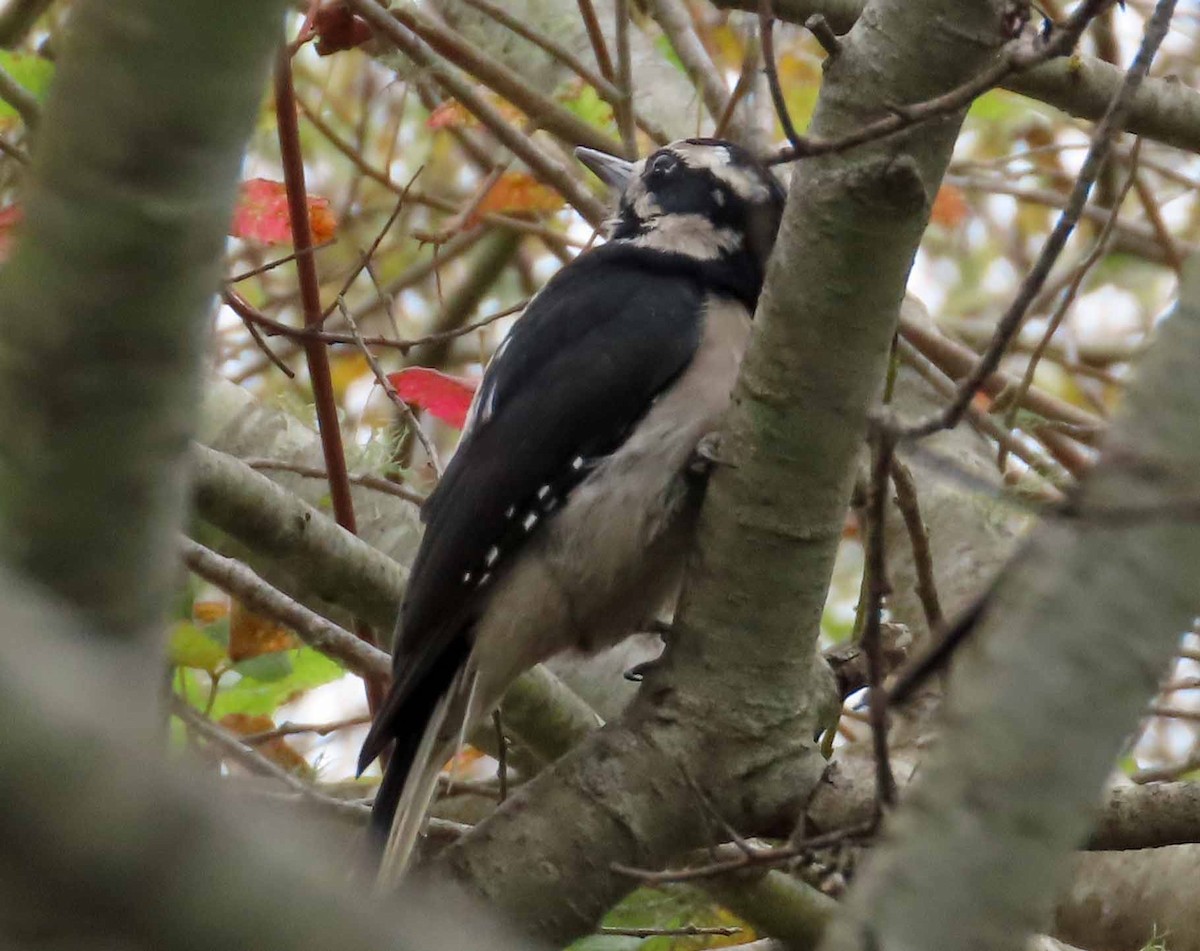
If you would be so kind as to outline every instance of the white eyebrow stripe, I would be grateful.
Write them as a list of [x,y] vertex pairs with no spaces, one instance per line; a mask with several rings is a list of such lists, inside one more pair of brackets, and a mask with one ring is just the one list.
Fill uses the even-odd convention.
[[754,202],[764,200],[770,194],[767,185],[751,170],[733,163],[730,151],[724,147],[702,146],[680,141],[669,147],[688,167],[707,170],[735,194],[746,200]]

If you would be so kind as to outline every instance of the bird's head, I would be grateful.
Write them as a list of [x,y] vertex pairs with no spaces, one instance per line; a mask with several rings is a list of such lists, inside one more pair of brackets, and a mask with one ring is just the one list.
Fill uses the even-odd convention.
[[617,213],[611,223],[610,238],[702,260],[728,260],[744,258],[762,273],[774,243],[787,193],[773,174],[748,151],[733,143],[717,139],[695,138],[675,141],[635,163],[588,148],[576,148],[577,157],[602,180],[621,193]]

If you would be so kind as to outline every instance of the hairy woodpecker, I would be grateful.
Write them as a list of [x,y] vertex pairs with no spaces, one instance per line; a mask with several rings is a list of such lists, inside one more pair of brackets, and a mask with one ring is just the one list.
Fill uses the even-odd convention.
[[528,668],[565,649],[597,650],[610,646],[649,622],[676,586],[699,502],[686,474],[698,441],[714,429],[730,398],[783,208],[785,192],[774,176],[741,147],[714,139],[678,140],[635,164],[589,149],[577,149],[579,159],[622,195],[607,243],[575,258],[536,295],[491,359],[476,395],[460,445],[422,512],[427,528],[414,561],[395,637],[393,687],[364,741],[359,772],[392,743],[391,756],[372,811],[374,841],[390,840],[391,868],[402,871],[411,856],[441,768],[465,728],[493,708],[512,681]]

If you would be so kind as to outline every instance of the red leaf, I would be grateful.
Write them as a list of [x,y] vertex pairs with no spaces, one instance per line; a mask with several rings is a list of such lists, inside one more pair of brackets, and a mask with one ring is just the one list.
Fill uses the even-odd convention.
[[411,367],[387,376],[388,381],[394,386],[401,399],[414,406],[424,409],[440,420],[459,429],[463,428],[477,385],[477,381],[447,375],[433,369],[421,367]]
[[6,260],[10,252],[15,229],[23,219],[23,211],[20,205],[13,204],[0,209],[0,262]]
[[333,3],[318,8],[313,16],[311,27],[316,39],[315,49],[320,56],[326,56],[336,52],[353,48],[363,44],[372,38],[373,32],[369,24],[359,16],[353,14],[344,3]]
[[962,190],[954,185],[943,184],[939,189],[931,210],[931,221],[949,230],[953,229],[960,225],[967,216],[969,209],[966,199]]
[[[281,182],[258,178],[243,182],[229,233],[236,237],[260,241],[269,244],[290,243],[292,238],[285,185]],[[316,243],[322,243],[333,237],[336,227],[328,199],[310,195],[307,200],[312,239]]]

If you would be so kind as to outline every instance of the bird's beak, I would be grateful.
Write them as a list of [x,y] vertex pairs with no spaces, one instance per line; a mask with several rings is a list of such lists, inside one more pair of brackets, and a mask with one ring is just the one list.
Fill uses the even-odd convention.
[[599,178],[610,187],[619,191],[624,189],[632,174],[633,164],[623,159],[598,150],[580,146],[574,149],[576,157]]

